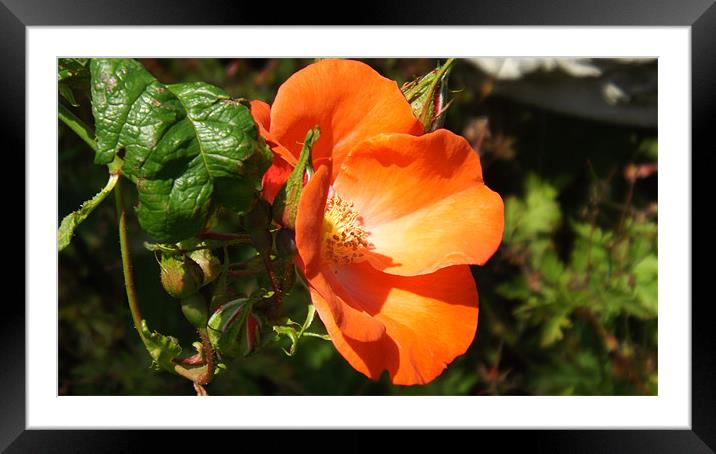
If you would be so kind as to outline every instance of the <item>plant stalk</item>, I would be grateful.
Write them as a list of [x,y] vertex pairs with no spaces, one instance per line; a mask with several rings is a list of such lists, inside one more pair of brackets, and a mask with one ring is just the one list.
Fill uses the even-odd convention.
[[142,316],[139,309],[132,269],[132,265],[127,236],[126,211],[125,212],[121,180],[120,180],[114,189],[119,235],[120,246],[125,286],[128,302],[135,328],[143,340],[141,325]]
[[97,148],[96,142],[93,138],[94,135],[89,127],[65,106],[61,102],[58,106],[58,118],[82,139],[96,152]]

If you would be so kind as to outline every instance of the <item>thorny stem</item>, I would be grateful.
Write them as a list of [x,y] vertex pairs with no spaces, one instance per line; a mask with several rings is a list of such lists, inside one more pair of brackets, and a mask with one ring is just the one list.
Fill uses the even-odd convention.
[[203,363],[202,367],[186,368],[179,363],[183,362],[188,365],[186,361],[174,360],[174,372],[183,377],[193,382],[194,388],[199,396],[209,395],[203,387],[203,386],[211,382],[213,378],[216,366],[216,361],[215,354],[205,329],[200,329],[198,332],[202,343],[201,358],[197,363]]
[[121,255],[125,286],[129,306],[135,327],[142,339],[144,339],[141,329],[141,323],[142,317],[139,308],[138,303],[132,270],[132,264],[129,249],[127,235],[126,212],[124,206],[121,179],[114,188],[119,235]]
[[[127,225],[121,181],[118,169],[113,162],[110,166],[110,174],[118,177],[114,189],[122,265],[126,292],[129,306],[135,328],[144,343],[145,339],[141,329],[142,316],[139,308],[127,235]],[[176,373],[192,381],[199,397],[208,395],[203,386],[212,380],[215,369],[214,351],[205,331],[199,333],[202,341],[205,365],[196,369],[188,369],[178,364],[174,364],[174,369]],[[57,117],[90,146],[93,151],[97,152],[97,146],[90,128],[67,108],[60,103]],[[202,236],[206,239],[212,239],[224,241],[225,260],[227,257],[226,245],[231,244],[251,243],[249,235],[235,234],[221,234],[213,232],[207,232]]]
[[[114,190],[122,264],[125,286],[128,302],[134,325],[141,339],[145,341],[141,328],[142,316],[139,308],[127,235],[127,225],[121,181],[118,171],[110,164],[110,173],[119,177]],[[175,362],[174,369],[176,373],[192,381],[199,397],[208,395],[203,386],[212,381],[216,364],[213,349],[205,331],[199,331],[203,348],[205,365],[195,369],[188,369]],[[97,144],[93,138],[91,128],[64,106],[59,104],[58,118],[84,141],[93,151],[97,152]],[[246,234],[220,233],[208,231],[198,236],[202,239],[222,241],[223,245],[225,262],[224,273],[228,273],[228,253],[227,246],[235,244],[251,244],[251,236]],[[281,290],[275,275],[270,258],[266,257],[265,265],[271,279],[272,286],[277,296],[277,305],[280,311],[281,302]]]
[[201,329],[199,332],[202,344],[202,351],[206,365],[206,372],[201,375],[195,380],[195,384],[200,385],[206,385],[212,381],[216,365],[214,355],[214,351],[205,329]]
[[274,303],[271,309],[271,313],[273,317],[278,317],[281,313],[283,302],[283,291],[279,283],[270,257],[265,256],[263,257],[266,270],[271,282],[272,289],[274,292]]

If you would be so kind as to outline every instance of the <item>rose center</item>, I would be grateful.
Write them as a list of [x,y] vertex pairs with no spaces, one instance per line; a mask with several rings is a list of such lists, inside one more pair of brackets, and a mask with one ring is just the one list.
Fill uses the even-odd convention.
[[327,201],[323,225],[323,256],[338,264],[346,264],[363,261],[366,250],[371,246],[367,239],[368,233],[362,225],[362,219],[352,203],[347,201],[336,195],[332,195]]

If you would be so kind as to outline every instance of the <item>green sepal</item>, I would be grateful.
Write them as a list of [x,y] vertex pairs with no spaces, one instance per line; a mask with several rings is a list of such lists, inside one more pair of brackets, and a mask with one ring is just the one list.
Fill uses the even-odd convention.
[[237,357],[246,355],[250,352],[241,334],[254,304],[257,300],[250,298],[240,298],[228,302],[219,307],[211,316],[208,322],[208,336],[211,343],[215,350],[222,356]]
[[182,350],[177,339],[171,336],[166,336],[159,333],[150,331],[147,325],[146,320],[142,320],[141,325],[141,337],[146,348],[153,360],[152,367],[158,370],[163,369],[170,372],[175,373],[175,368],[172,361],[181,354]]
[[309,332],[307,331],[314,319],[315,315],[315,307],[312,305],[308,305],[306,318],[303,325],[288,319],[284,325],[277,325],[273,326],[273,329],[276,334],[275,340],[280,340],[281,336],[288,337],[291,342],[291,345],[288,350],[282,349],[287,356],[293,356],[296,352],[299,340],[304,336],[320,338],[326,340],[330,340],[330,336]]
[[447,77],[455,59],[449,59],[442,65],[438,65],[438,67],[429,73],[403,85],[401,89],[406,99],[410,104],[414,115],[422,124],[425,132],[430,132],[440,128],[443,122],[446,110],[450,103],[445,101],[447,90]]
[[208,307],[206,299],[199,293],[196,293],[180,300],[180,304],[182,312],[187,320],[197,329],[202,329],[207,326],[208,318]]
[[91,199],[83,203],[79,209],[64,217],[59,227],[57,235],[58,247],[58,251],[62,251],[70,244],[74,231],[89,215],[112,191],[118,180],[119,175],[115,174],[111,174],[105,187]]
[[222,269],[222,264],[217,257],[213,254],[211,250],[207,248],[203,248],[194,250],[188,253],[188,257],[193,261],[199,265],[203,273],[202,286],[205,286],[217,279],[221,273]]
[[320,131],[317,125],[308,131],[305,138],[298,161],[288,178],[286,183],[279,191],[274,201],[273,208],[273,217],[275,221],[287,228],[294,230],[296,215],[300,198],[304,183],[304,175],[308,174],[310,176],[313,172],[311,154],[312,147],[320,137]]

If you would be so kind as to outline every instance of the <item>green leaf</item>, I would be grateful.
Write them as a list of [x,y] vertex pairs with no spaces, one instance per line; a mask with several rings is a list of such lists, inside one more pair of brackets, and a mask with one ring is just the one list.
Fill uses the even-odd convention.
[[58,90],[60,95],[71,105],[75,107],[79,105],[76,100],[71,86],[77,87],[81,84],[86,84],[89,79],[89,72],[88,63],[89,59],[73,58],[62,58],[58,60]]
[[643,156],[650,159],[656,163],[658,159],[658,140],[655,138],[649,138],[643,140],[639,145],[638,149],[638,153]]
[[60,83],[58,86],[59,94],[68,101],[68,103],[74,107],[78,107],[79,105],[74,96],[72,89],[66,84]]
[[173,243],[196,235],[202,228],[214,205],[222,205],[240,212],[248,208],[261,184],[261,177],[271,163],[271,154],[259,137],[256,126],[245,102],[232,99],[221,89],[202,82],[167,85],[161,84],[136,61],[128,59],[94,59],[91,64],[93,109],[97,134],[97,151],[95,162],[102,164],[110,162],[122,149],[125,153],[122,173],[135,182],[139,193],[138,219],[143,229],[158,242]]
[[290,339],[291,343],[289,350],[283,349],[284,353],[289,356],[293,356],[296,351],[299,338],[300,337],[296,329],[290,326],[286,325],[277,325],[273,326],[273,330],[280,336],[281,335],[288,337]]
[[568,313],[562,313],[560,314],[553,314],[551,318],[547,320],[542,329],[540,340],[540,344],[543,348],[551,345],[563,338],[563,329],[571,327],[571,322]]
[[90,200],[83,203],[79,209],[71,213],[63,218],[57,233],[58,251],[62,251],[70,244],[74,231],[106,197],[114,188],[119,178],[118,174],[111,174],[105,187]]
[[535,294],[529,286],[525,275],[520,275],[510,281],[505,282],[497,286],[496,291],[498,294],[508,299],[518,301],[522,300],[525,301],[529,300]]
[[511,196],[505,199],[504,214],[504,238],[505,242],[511,242],[516,233],[521,213],[524,212],[524,204],[518,198]]
[[635,266],[633,271],[635,279],[635,286],[634,291],[639,301],[646,312],[646,317],[656,317],[658,312],[658,258],[654,255],[649,255],[642,260]]
[[155,84],[155,89],[161,86],[137,61],[130,59],[93,59],[90,64],[92,109],[95,120],[96,135],[98,147],[95,158],[96,164],[107,164],[113,160],[115,155],[123,145],[120,136],[126,127],[127,119],[131,109],[136,105],[138,109],[145,108],[148,112],[152,110],[145,103],[141,102],[140,97],[151,84]]
[[544,279],[551,283],[557,284],[561,282],[562,278],[567,274],[564,266],[554,250],[548,250],[542,255],[539,266],[534,268],[539,269]]
[[171,336],[165,336],[157,332],[151,332],[147,325],[146,320],[142,320],[141,328],[142,338],[146,348],[153,360],[153,367],[156,369],[164,369],[171,372],[175,372],[174,364],[171,362],[181,354],[182,350],[177,339]]
[[75,77],[83,77],[88,78],[88,65],[89,59],[85,58],[60,58],[58,61],[58,81],[63,81]]
[[526,194],[523,200],[513,197],[508,197],[505,201],[505,224],[504,237],[506,242],[523,241],[530,241],[538,235],[551,233],[559,224],[561,217],[560,207],[557,201],[558,191],[551,185],[543,181],[536,176],[531,174],[527,177],[525,189]]
[[304,334],[307,329],[309,328],[313,321],[315,316],[315,311],[316,313],[315,307],[311,304],[308,305],[308,306],[306,319],[301,327],[301,329],[300,334]]
[[531,175],[527,177],[526,188],[527,194],[525,199],[526,205],[525,211],[521,220],[522,228],[526,235],[532,235],[540,233],[548,233],[555,229],[561,218],[561,214],[559,205],[556,201],[558,191],[551,185],[541,180],[536,175]]

